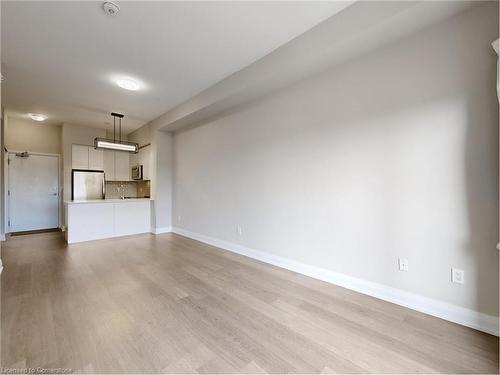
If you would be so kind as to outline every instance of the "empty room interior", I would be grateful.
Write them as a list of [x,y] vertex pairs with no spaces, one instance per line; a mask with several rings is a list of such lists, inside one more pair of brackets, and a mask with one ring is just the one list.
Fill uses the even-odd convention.
[[114,1],[1,1],[0,243],[1,301],[0,373],[60,374],[80,373],[331,374],[499,373],[499,1]]

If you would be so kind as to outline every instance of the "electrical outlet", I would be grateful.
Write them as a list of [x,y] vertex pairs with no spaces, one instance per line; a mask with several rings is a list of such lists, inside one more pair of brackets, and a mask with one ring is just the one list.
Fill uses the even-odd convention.
[[400,272],[401,271],[405,271],[406,273],[409,269],[409,264],[408,259],[400,258],[398,258],[398,263]]
[[237,233],[240,235],[242,235],[242,227],[241,225],[237,225]]
[[464,284],[465,280],[464,270],[459,269],[455,268],[452,268],[451,271],[451,275],[452,281],[453,283]]

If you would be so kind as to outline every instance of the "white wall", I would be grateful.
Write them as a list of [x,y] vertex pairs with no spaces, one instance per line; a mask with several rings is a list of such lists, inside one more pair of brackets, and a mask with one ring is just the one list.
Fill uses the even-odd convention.
[[[5,232],[4,220],[5,214],[5,203],[4,178],[5,173],[4,158],[4,135],[5,117],[4,108],[2,104],[1,89],[2,81],[0,80],[0,138],[0,241],[4,240]],[[0,244],[0,267],[2,267],[1,254],[1,241]],[[1,42],[0,44],[0,56],[1,54]],[[1,16],[1,6],[0,8],[0,18]],[[0,268],[0,274],[2,269]]]
[[[488,314],[498,315],[498,253],[495,249],[498,235],[498,105],[495,94],[495,54],[489,43],[498,37],[498,4],[492,3],[468,12],[363,57],[343,64],[281,92],[225,114],[197,128],[174,134],[174,226],[197,233],[356,277],[387,285]],[[451,266],[465,269],[466,285],[450,283]],[[409,258],[408,273],[397,270],[397,257]],[[238,235],[236,225],[242,225],[243,235]]]
[[151,180],[152,181],[151,190],[151,195],[154,200],[154,213],[155,215],[153,224],[157,231],[169,231],[172,225],[172,206],[173,184],[173,139],[172,134],[157,130],[152,129],[151,150],[153,165]]
[[8,150],[37,152],[44,153],[61,154],[61,126],[49,125],[28,119],[24,119],[6,115],[9,119],[6,125],[5,132],[5,145]]
[[[48,125],[28,119],[21,118],[5,114],[4,133],[4,144],[8,151],[27,151],[35,153],[45,153],[61,155],[62,151],[61,144],[61,126],[53,125]],[[63,186],[62,171],[62,164],[59,173],[59,187]],[[5,182],[8,177],[8,169],[6,169],[3,176],[5,179],[2,185],[5,191]],[[62,199],[61,199],[59,211],[59,218],[61,224],[62,222]],[[8,201],[4,194],[5,199],[4,203],[7,210]],[[2,225],[3,230],[7,229],[4,221]],[[2,217],[5,217],[6,211]]]
[[173,145],[172,134],[157,129],[151,122],[134,131],[128,135],[128,141],[137,142],[141,146],[150,144],[151,150],[151,196],[153,200],[152,223],[153,232],[161,232],[170,231],[172,224],[172,200],[173,178]]
[[151,143],[151,128],[149,124],[146,124],[133,132],[129,134],[127,139],[132,142],[135,142],[139,144],[139,146],[143,146],[147,144]]
[[[4,240],[5,234],[5,209],[6,205],[5,192],[5,152],[4,148],[5,144],[5,137],[4,132],[7,121],[7,118],[4,112],[4,109],[1,105],[1,91],[0,94],[0,117],[1,115],[0,124],[0,241]],[[1,256],[1,243],[0,245],[0,258]],[[1,258],[0,260],[0,266],[1,264]]]

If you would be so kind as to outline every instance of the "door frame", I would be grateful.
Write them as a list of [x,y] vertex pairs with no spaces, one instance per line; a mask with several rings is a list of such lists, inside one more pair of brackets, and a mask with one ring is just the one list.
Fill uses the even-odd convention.
[[57,164],[58,196],[59,196],[58,203],[58,228],[61,228],[62,220],[62,206],[63,208],[62,200],[63,196],[62,192],[61,169],[61,155],[59,154],[26,151],[10,150],[6,150],[5,154],[6,156],[4,160],[4,200],[5,204],[4,221],[4,233],[11,233],[9,224],[10,214],[9,184],[9,175],[10,171],[9,166],[9,159],[12,154],[26,152],[30,155],[34,155],[52,157],[57,157]]

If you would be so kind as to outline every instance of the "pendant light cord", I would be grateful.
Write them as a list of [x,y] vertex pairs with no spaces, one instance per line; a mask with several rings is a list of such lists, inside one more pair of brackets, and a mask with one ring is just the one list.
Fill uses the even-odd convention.
[[122,143],[122,119],[124,115],[122,114],[114,113],[114,112],[110,114],[113,116],[113,142],[116,143],[116,117],[119,117],[118,132],[120,133],[118,134],[119,138],[118,143]]

